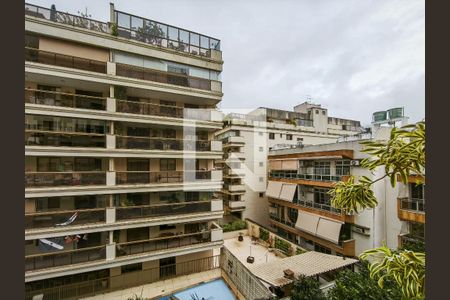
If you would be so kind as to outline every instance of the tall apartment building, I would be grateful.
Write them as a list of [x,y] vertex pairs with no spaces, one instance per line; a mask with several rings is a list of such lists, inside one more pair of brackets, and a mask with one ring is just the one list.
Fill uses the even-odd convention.
[[[408,186],[400,183],[393,189],[387,177],[371,186],[379,203],[375,209],[365,210],[357,214],[349,214],[342,210],[334,208],[330,205],[331,196],[327,193],[337,181],[345,181],[351,175],[357,177],[366,176],[372,179],[380,178],[385,174],[383,168],[379,168],[373,172],[360,167],[360,161],[369,156],[362,152],[361,140],[353,140],[324,145],[308,146],[301,148],[271,151],[269,155],[269,180],[266,194],[270,204],[269,212],[271,225],[279,234],[305,248],[326,253],[353,257],[371,248],[382,246],[384,242],[391,248],[397,248],[406,242],[417,243],[423,242],[424,234],[423,225],[425,220],[424,209],[424,185],[416,185],[414,176],[410,177]],[[381,128],[374,135],[373,139],[384,141],[389,138],[391,128]]]
[[223,96],[220,78],[223,63],[219,39],[119,11],[110,5],[110,22],[97,21],[29,4],[25,4],[25,279],[27,298],[41,294],[57,299],[122,288],[204,270],[217,266],[218,258],[215,254],[223,243],[222,230],[216,223],[223,215],[222,199],[217,196],[222,187],[222,171],[214,169],[214,160],[222,158],[222,142],[214,139],[214,132],[222,128],[223,115],[215,109]]
[[224,172],[224,182],[223,195],[225,214],[224,221],[227,222],[237,218],[242,219],[248,218],[265,226],[269,226],[268,209],[268,202],[265,194],[267,183],[267,177],[268,163],[267,158],[270,149],[293,147],[300,145],[322,144],[335,142],[340,136],[350,136],[361,133],[363,130],[359,121],[328,117],[328,110],[320,105],[306,102],[294,107],[294,112],[268,108],[259,108],[245,115],[237,114],[227,115],[224,121],[224,128],[216,134],[216,138],[222,140],[224,153],[223,160],[219,161],[219,166]]

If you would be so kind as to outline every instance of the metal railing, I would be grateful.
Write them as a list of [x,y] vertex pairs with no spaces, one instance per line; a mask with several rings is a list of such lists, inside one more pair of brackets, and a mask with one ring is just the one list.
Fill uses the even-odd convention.
[[58,251],[51,253],[44,253],[29,255],[25,255],[25,271],[30,271],[61,266],[70,265],[92,261],[101,260],[106,258],[106,245],[102,245],[98,246],[73,250]]
[[30,146],[44,146],[67,147],[89,147],[106,148],[106,135],[104,134],[87,133],[79,132],[58,132],[54,131],[34,130],[25,130],[25,145]]
[[175,106],[163,105],[151,103],[142,102],[126,101],[128,100],[117,99],[116,104],[116,111],[118,112],[135,114],[148,115],[168,117],[176,118],[180,118],[200,120],[210,120],[211,109],[198,109],[192,108],[192,109]]
[[62,225],[56,225],[63,223],[67,221],[77,212],[77,218],[69,225],[78,225],[85,224],[98,223],[105,222],[106,218],[105,208],[95,208],[93,209],[86,209],[72,210],[56,211],[38,212],[25,214],[25,229],[32,229],[54,227],[59,227]]
[[192,213],[207,212],[211,212],[211,201],[185,201],[187,202],[157,204],[138,206],[116,207],[116,220],[125,220],[129,219],[142,218],[162,216],[167,216]]
[[269,177],[273,178],[294,179],[312,180],[323,181],[341,181],[343,176],[339,175],[334,175],[312,174],[299,174],[295,172],[283,171],[272,171],[269,173]]
[[125,77],[138,79],[162,83],[175,85],[205,90],[211,90],[211,80],[185,75],[179,73],[165,72],[143,67],[139,67],[120,63],[116,63],[116,75]]
[[99,97],[68,93],[52,91],[47,91],[36,89],[25,88],[25,103],[44,105],[76,108],[98,110],[106,110],[106,97]]
[[61,284],[53,287],[41,288],[33,288],[33,283],[29,283],[25,285],[26,300],[32,300],[33,296],[42,294],[46,300],[56,300],[73,298],[77,299],[102,293],[111,292],[116,290],[120,290],[144,284],[148,284],[162,280],[184,275],[189,275],[200,272],[216,269],[220,267],[220,256],[207,257],[149,269],[107,277],[92,279],[70,284]]
[[423,199],[417,199],[411,198],[405,197],[407,198],[400,198],[400,204],[401,204],[400,208],[403,210],[408,210],[412,211],[421,212],[419,213],[425,212],[425,200]]
[[219,50],[220,52],[220,41],[216,39],[197,33],[162,23],[132,15],[119,11],[115,10],[115,19],[118,24],[118,36],[131,39],[158,46],[196,55],[210,57],[211,53],[210,49]]
[[275,214],[271,213],[269,213],[269,218],[282,224],[286,225],[290,227],[295,228],[295,224],[287,220],[281,218]]
[[198,180],[202,180],[211,179],[211,171],[162,171],[158,172],[140,171],[120,171],[116,173],[116,185],[131,184],[138,184],[161,183],[175,183],[188,182]]
[[52,21],[58,23],[70,25],[95,31],[104,33],[108,33],[108,25],[107,23],[91,19],[84,17],[62,12],[60,11],[49,9],[39,6],[31,4],[25,3],[25,15],[44,19]]
[[116,257],[138,254],[155,251],[181,247],[186,246],[197,244],[211,242],[211,230],[202,232],[185,234],[179,234],[175,236],[163,237],[150,239],[146,240],[118,243],[116,245]]
[[124,136],[116,135],[116,148],[121,149],[134,149],[157,150],[171,150],[204,151],[210,151],[211,147],[209,146],[211,145],[209,141],[197,140],[190,140],[174,139],[159,137],[148,137],[128,136]]
[[25,61],[29,61],[34,62],[51,65],[57,66],[77,69],[94,72],[101,73],[106,73],[106,68],[107,62],[94,60],[73,56],[52,52],[40,50],[35,48],[25,47]]
[[309,201],[302,200],[296,199],[298,200],[294,200],[293,203],[303,206],[312,208],[316,209],[330,212],[336,214],[340,215],[342,214],[342,210],[338,208],[335,208],[330,205],[326,204],[322,204]]
[[25,172],[25,188],[36,187],[43,187],[66,186],[96,185],[106,185],[106,171],[89,171],[87,172]]

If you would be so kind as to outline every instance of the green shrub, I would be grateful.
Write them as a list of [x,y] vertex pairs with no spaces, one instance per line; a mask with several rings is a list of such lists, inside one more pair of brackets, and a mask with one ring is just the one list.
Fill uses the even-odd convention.
[[302,248],[297,248],[296,251],[296,255],[301,254],[307,252],[301,249]]
[[266,230],[262,228],[260,228],[259,231],[259,238],[262,239],[262,240],[267,242],[269,239],[269,232]]
[[275,237],[275,248],[280,250],[286,254],[289,254],[290,247],[290,243],[287,242],[279,238]]
[[117,38],[118,34],[118,27],[116,23],[113,23],[111,26],[111,35],[116,36]]
[[223,231],[223,232],[227,232],[241,230],[246,229],[247,225],[245,221],[240,220],[236,220],[236,221],[222,225]]

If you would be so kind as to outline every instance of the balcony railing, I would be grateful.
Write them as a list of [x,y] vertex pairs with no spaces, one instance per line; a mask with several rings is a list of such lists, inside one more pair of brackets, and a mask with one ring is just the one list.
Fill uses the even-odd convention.
[[211,242],[211,231],[206,231],[198,233],[182,234],[174,236],[156,238],[152,239],[121,243],[116,244],[116,256],[122,256],[138,254],[155,251],[181,247],[186,246],[197,244]]
[[76,27],[84,28],[95,31],[104,33],[108,33],[108,24],[103,22],[67,13],[49,9],[35,5],[25,3],[25,15],[44,19],[52,21],[58,23],[70,25]]
[[116,148],[121,149],[133,149],[156,150],[172,150],[209,151],[211,149],[209,141],[200,141],[190,140],[174,139],[158,137],[155,138],[151,137],[123,136],[116,136]]
[[270,219],[278,222],[282,224],[286,225],[290,227],[295,228],[295,224],[287,220],[285,220],[277,216],[276,214],[270,213],[269,215]]
[[116,173],[116,185],[131,184],[139,184],[162,183],[175,183],[188,182],[198,180],[202,180],[211,179],[211,171],[162,171],[158,172],[138,171],[121,171]]
[[91,171],[87,172],[25,172],[25,188],[38,187],[44,187],[67,186],[72,186],[95,185],[106,185],[106,171]]
[[25,88],[25,103],[44,105],[64,107],[87,109],[98,110],[106,110],[106,98],[102,97],[89,96],[77,94],[67,93]]
[[180,74],[181,73],[164,72],[148,68],[134,66],[120,63],[116,63],[116,75],[125,77],[138,79],[181,86],[205,90],[211,90],[211,81],[206,79]]
[[25,146],[43,146],[66,147],[91,147],[104,148],[106,145],[106,135],[102,134],[89,133],[75,132],[57,132],[53,131],[33,130],[25,130]]
[[137,102],[117,99],[116,106],[116,111],[118,112],[135,114],[148,115],[168,117],[176,118],[180,118],[200,120],[210,120],[210,109],[192,109],[179,107],[175,106],[163,105],[156,104],[143,102]]
[[25,256],[25,271],[30,271],[49,268],[57,267],[76,264],[105,259],[106,257],[106,248],[105,244],[100,246],[92,247],[73,250],[59,251],[50,253],[43,253]]
[[77,215],[74,221],[69,225],[78,225],[85,224],[98,223],[105,222],[105,208],[96,208],[94,209],[86,209],[74,210],[56,211],[40,212],[25,214],[25,229],[33,229],[53,227],[61,227],[63,223],[67,222],[72,216]]
[[25,47],[25,61],[28,61],[45,64],[82,70],[100,73],[106,73],[106,62],[94,60],[57,53],[45,51],[33,48]]
[[210,57],[211,53],[210,49],[220,50],[220,41],[216,39],[200,34],[169,25],[151,20],[132,15],[119,11],[115,10],[115,18],[118,23],[118,35],[125,38],[131,39],[165,48],[170,48],[179,51],[196,55]]
[[292,172],[284,171],[272,171],[269,173],[269,177],[273,178],[294,179],[312,180],[321,181],[331,181],[335,182],[337,181],[341,181],[344,176],[338,175],[334,175],[312,174],[300,174]]
[[400,198],[400,201],[401,205],[400,207],[402,210],[406,210],[413,211],[421,213],[425,212],[425,202],[423,199],[405,198]]
[[116,220],[122,220],[140,218],[144,218],[162,216],[166,216],[184,214],[204,212],[211,212],[211,201],[189,201],[191,202],[170,203],[158,204],[139,206],[117,207],[116,210]]
[[312,208],[329,212],[340,215],[342,214],[342,210],[338,208],[335,208],[330,205],[326,204],[322,204],[309,201],[300,200],[296,199],[298,200],[294,200],[293,202],[299,205]]

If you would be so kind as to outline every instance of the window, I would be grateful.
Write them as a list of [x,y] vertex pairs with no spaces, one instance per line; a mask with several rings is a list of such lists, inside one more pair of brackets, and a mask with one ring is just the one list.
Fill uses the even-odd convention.
[[342,160],[340,161],[336,161],[336,175],[350,175],[350,160]]
[[331,197],[328,193],[329,189],[315,188],[314,191],[314,202],[319,204],[330,205]]
[[263,167],[264,166],[264,162],[259,162],[259,167]]
[[132,264],[121,266],[121,272],[122,274],[127,273],[139,271],[142,271],[142,263],[134,263],[136,264]]
[[263,147],[259,147],[259,152],[263,152]]
[[161,159],[160,162],[160,171],[175,171],[176,169],[176,159]]
[[175,229],[176,229],[176,225],[160,225],[159,228],[160,231]]
[[259,132],[259,136],[263,136],[263,132]]
[[327,254],[331,254],[331,249],[330,249],[326,247],[324,247],[318,244],[315,244],[314,249],[314,251],[323,253]]
[[59,197],[52,197],[48,198],[40,198],[36,199],[36,211],[45,211],[55,209],[59,209],[60,207],[60,201]]
[[275,140],[275,134],[273,133],[269,133],[269,139],[273,140],[274,138]]
[[283,136],[283,134],[280,134],[280,138],[284,137]]
[[259,182],[263,182],[264,180],[264,178],[263,177],[259,177]]
[[127,158],[127,171],[149,171],[149,160],[147,159],[133,159],[129,158],[128,160]]
[[417,184],[413,183],[411,183],[410,186],[410,193],[411,197],[409,198],[416,200],[424,200],[424,185]]
[[319,114],[319,110],[315,110],[315,113],[318,114]]
[[287,140],[292,140],[293,138],[292,134],[287,134],[286,137]]
[[259,192],[261,193],[259,193],[259,198],[263,198],[264,197],[264,193]]
[[297,141],[303,141],[303,138],[297,138]]
[[326,111],[324,109],[322,112],[323,115],[326,115]]
[[328,161],[317,161],[315,162],[314,163],[314,174],[317,175],[330,175],[330,162]]

